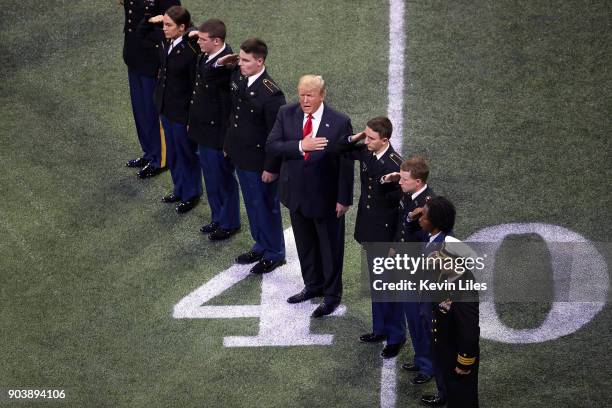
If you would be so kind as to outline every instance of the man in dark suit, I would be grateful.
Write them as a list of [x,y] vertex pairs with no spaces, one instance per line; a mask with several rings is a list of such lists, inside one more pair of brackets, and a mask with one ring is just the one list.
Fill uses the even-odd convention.
[[[361,193],[358,206],[354,237],[359,244],[370,243],[387,243],[393,240],[397,227],[401,189],[397,183],[382,183],[382,176],[399,171],[403,159],[395,152],[389,141],[392,134],[392,124],[387,117],[376,117],[368,121],[364,131],[341,142],[341,147],[347,145],[348,157],[360,162]],[[406,327],[403,302],[379,302],[372,300],[372,316],[373,332],[361,335],[360,340],[367,343],[376,343],[387,340],[381,354],[383,358],[396,357],[406,340]],[[368,248],[367,259],[370,266],[374,257],[388,255],[388,247],[380,254],[374,253],[374,248]],[[359,140],[364,140],[364,144],[358,144]]]
[[285,249],[278,191],[278,176],[281,162],[265,151],[266,140],[272,128],[279,109],[286,101],[283,93],[268,74],[265,63],[268,51],[266,43],[255,37],[242,42],[239,55],[229,55],[217,60],[216,66],[230,65],[238,60],[238,66],[233,66],[230,83],[230,89],[232,101],[228,131],[224,143],[224,151],[236,168],[249,221],[251,234],[255,243],[251,249],[235,258],[237,263],[246,264],[257,262],[251,269],[251,273],[259,274],[268,273],[285,263]]
[[160,132],[160,121],[158,112],[154,103],[154,93],[159,67],[159,61],[155,46],[145,42],[137,35],[137,29],[139,24],[144,18],[148,19],[153,16],[162,15],[173,5],[181,5],[179,0],[126,0],[122,2],[125,12],[123,58],[128,68],[128,79],[133,113],[137,134],[143,154],[140,158],[130,160],[126,163],[127,167],[142,169],[136,174],[141,178],[152,177],[160,173],[166,165],[165,150],[165,141]]
[[[429,169],[426,159],[416,156],[402,163],[399,173],[395,173],[385,176],[385,181],[389,182],[398,181],[403,193],[400,203],[398,226],[394,241],[405,243],[414,243],[409,246],[410,256],[417,257],[421,255],[422,242],[426,239],[426,235],[421,228],[418,221],[425,204],[434,194],[427,184]],[[424,306],[417,302],[404,302],[405,314],[414,351],[414,358],[413,363],[404,364],[402,368],[418,374],[410,381],[414,385],[424,384],[433,378],[434,373],[430,347],[430,336],[423,324]]]
[[279,192],[281,201],[289,210],[305,287],[301,292],[288,298],[288,303],[296,303],[320,296],[325,297],[313,313],[314,318],[332,313],[340,303],[342,292],[342,274],[344,247],[344,215],[352,203],[353,176],[353,162],[334,149],[326,149],[327,144],[332,145],[353,134],[350,120],[346,115],[336,111],[323,103],[326,91],[323,77],[314,75],[305,75],[300,80],[298,86],[299,102],[281,108],[267,142],[267,151],[282,159]]
[[202,52],[198,59],[195,84],[190,106],[188,122],[188,137],[197,143],[199,160],[206,187],[207,198],[211,211],[211,222],[201,227],[201,232],[209,235],[210,240],[222,240],[228,238],[240,229],[239,191],[234,168],[230,161],[223,153],[223,145],[228,126],[231,106],[230,83],[231,70],[217,69],[213,66],[219,58],[232,54],[232,49],[225,43],[226,25],[219,19],[209,19],[200,25],[199,30],[190,32],[189,37],[198,37],[198,43]]

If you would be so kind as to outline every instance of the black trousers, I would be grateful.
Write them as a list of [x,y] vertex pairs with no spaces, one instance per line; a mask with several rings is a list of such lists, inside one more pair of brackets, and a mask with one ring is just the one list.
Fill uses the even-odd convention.
[[345,216],[339,218],[335,215],[323,218],[313,218],[305,217],[299,210],[290,212],[290,216],[303,278],[306,290],[315,293],[323,293],[326,302],[340,302],[342,294],[342,275],[344,248]]

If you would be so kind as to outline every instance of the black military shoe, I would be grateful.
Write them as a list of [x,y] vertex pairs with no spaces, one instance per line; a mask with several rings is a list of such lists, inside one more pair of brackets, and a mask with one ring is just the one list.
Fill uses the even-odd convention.
[[424,384],[428,382],[432,379],[432,376],[427,375],[420,373],[419,373],[412,379],[409,381],[414,385],[419,385]]
[[180,214],[186,213],[187,212],[194,208],[199,202],[199,197],[196,196],[186,201],[181,201],[175,208],[176,212]]
[[280,266],[287,264],[285,259],[274,261],[262,259],[255,265],[251,268],[250,273],[257,274],[261,274],[268,273]]
[[236,263],[241,264],[249,264],[260,261],[263,257],[263,253],[257,253],[251,250],[248,251],[238,256],[235,260]]
[[329,303],[325,301],[324,301],[319,304],[319,306],[312,312],[312,317],[317,318],[323,317],[324,316],[329,315],[335,311],[339,304],[338,302]]
[[313,298],[322,296],[322,293],[310,292],[309,292],[305,289],[304,289],[300,292],[292,296],[287,299],[287,302],[291,304],[300,303],[308,300]]
[[384,341],[386,338],[386,336],[373,333],[368,333],[360,336],[359,339],[361,342],[370,343],[378,343]]
[[400,342],[402,343],[389,344],[385,345],[380,355],[384,358],[391,358],[396,357],[401,349],[405,342]]
[[229,229],[217,228],[216,230],[209,234],[209,240],[214,241],[220,241],[228,239],[235,234],[241,229],[239,228],[233,229]]
[[403,369],[410,372],[418,372],[420,369],[420,367],[414,364],[410,363],[406,363],[401,365],[402,369]]
[[150,162],[141,156],[140,158],[132,159],[126,162],[126,167],[133,168],[140,168],[145,167]]
[[200,228],[200,232],[203,234],[209,234],[215,231],[219,227],[219,223],[215,222],[211,222],[208,224],[204,225]]
[[180,197],[179,197],[173,193],[170,193],[162,197],[161,201],[164,203],[174,203],[180,201]]
[[165,168],[161,168],[155,167],[150,163],[149,163],[138,172],[137,175],[140,179],[150,178],[160,174],[165,170]]
[[422,401],[425,405],[432,406],[441,406],[445,405],[446,401],[438,395],[423,395],[421,399],[421,403]]

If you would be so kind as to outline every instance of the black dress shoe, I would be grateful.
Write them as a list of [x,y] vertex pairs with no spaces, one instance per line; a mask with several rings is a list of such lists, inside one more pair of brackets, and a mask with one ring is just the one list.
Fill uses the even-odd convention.
[[421,373],[419,373],[412,379],[409,381],[414,385],[419,385],[424,384],[430,381],[433,377],[433,376],[426,375]]
[[199,202],[199,197],[195,197],[185,201],[181,201],[175,208],[175,209],[177,213],[182,214],[187,212],[194,208]]
[[359,339],[361,342],[370,343],[376,343],[384,341],[386,338],[386,336],[373,333],[368,333],[360,336]]
[[400,342],[402,343],[389,344],[385,345],[380,355],[384,358],[391,358],[396,357],[401,349],[405,342]]
[[292,296],[287,299],[287,303],[294,304],[303,302],[313,298],[322,296],[322,293],[313,292],[309,292],[305,289],[304,289],[300,292]]
[[209,240],[214,241],[219,241],[228,239],[235,234],[240,230],[240,228],[230,229],[229,230],[221,228],[218,228],[210,234],[209,235]]
[[154,166],[150,163],[149,163],[138,172],[137,175],[140,179],[150,178],[162,173],[165,169],[166,168],[159,168]]
[[328,303],[324,301],[319,304],[319,305],[314,311],[313,310],[312,317],[317,318],[333,313],[336,309],[338,307],[339,303],[336,302],[332,303]]
[[248,251],[238,256],[235,260],[236,263],[241,264],[249,264],[260,261],[263,257],[263,253],[257,253],[251,250]]
[[127,160],[126,167],[133,168],[141,168],[146,166],[149,162],[149,161],[142,157],[134,159],[132,159],[128,161]]
[[170,193],[162,197],[161,201],[164,203],[174,203],[180,201],[180,197],[179,197],[173,193]]
[[441,406],[445,405],[446,401],[438,395],[423,395],[421,399],[421,403],[422,401],[425,405],[432,406]]
[[219,227],[219,223],[215,222],[211,222],[208,224],[204,225],[200,228],[200,232],[203,234],[209,234],[215,231]]
[[255,265],[251,268],[250,273],[257,274],[261,274],[268,273],[280,266],[284,265],[286,262],[285,258],[277,261],[274,261],[262,259]]
[[401,365],[402,369],[403,369],[410,372],[418,372],[420,369],[420,367],[414,364],[410,363],[406,363]]

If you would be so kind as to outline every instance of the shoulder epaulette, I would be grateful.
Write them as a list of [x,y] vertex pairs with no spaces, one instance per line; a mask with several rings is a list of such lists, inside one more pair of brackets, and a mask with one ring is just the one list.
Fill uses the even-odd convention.
[[263,79],[263,84],[270,93],[272,94],[280,91],[280,88],[272,81],[266,78],[267,79]]
[[395,152],[391,152],[393,153],[390,153],[389,157],[397,166],[401,166],[402,161],[403,163],[403,158],[396,153]]

